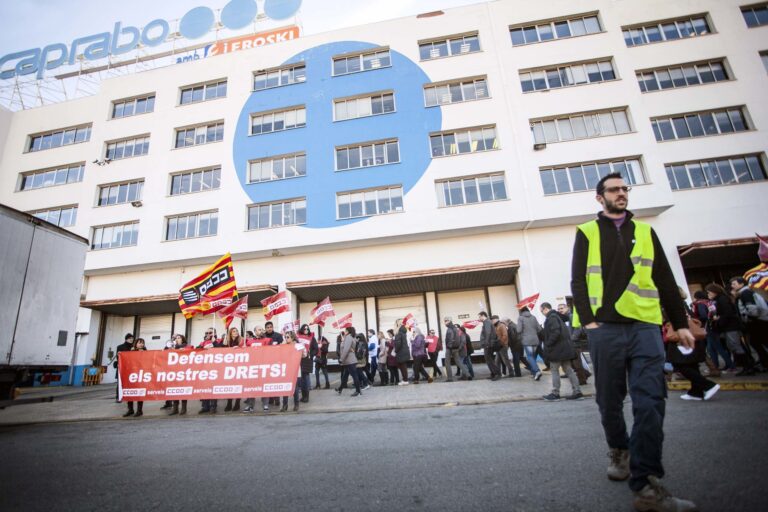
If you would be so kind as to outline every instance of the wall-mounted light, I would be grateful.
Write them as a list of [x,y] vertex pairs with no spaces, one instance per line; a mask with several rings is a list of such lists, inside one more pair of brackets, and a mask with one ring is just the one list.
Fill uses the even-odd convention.
[[135,200],[131,202],[131,205],[134,207],[142,207],[143,205],[142,201],[140,200]]
[[540,150],[546,149],[546,143],[536,143],[533,145],[533,149],[537,151]]
[[108,158],[106,158],[99,160],[97,159],[92,162],[93,163],[99,166],[109,165],[107,164],[111,163],[112,159],[107,157]]

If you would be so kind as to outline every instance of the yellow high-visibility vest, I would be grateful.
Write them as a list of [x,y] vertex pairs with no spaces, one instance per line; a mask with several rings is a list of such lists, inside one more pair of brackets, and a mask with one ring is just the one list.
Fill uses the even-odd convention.
[[[631,220],[635,227],[634,232],[635,243],[630,256],[634,269],[634,273],[623,293],[615,304],[615,310],[624,317],[644,322],[662,325],[662,318],[659,294],[652,277],[652,270],[654,258],[654,248],[650,224]],[[604,286],[603,282],[599,227],[597,220],[578,225],[579,230],[585,235],[589,243],[587,259],[586,279],[589,301],[593,316],[602,305]],[[574,307],[572,326],[578,328],[581,324],[577,312]]]

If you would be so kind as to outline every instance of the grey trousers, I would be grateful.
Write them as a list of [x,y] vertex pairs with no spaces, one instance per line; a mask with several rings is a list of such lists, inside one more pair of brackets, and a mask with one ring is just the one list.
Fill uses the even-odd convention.
[[464,363],[463,359],[460,355],[460,349],[451,349],[445,348],[445,367],[447,374],[447,381],[453,381],[451,358],[453,358],[453,361],[460,370],[463,377],[469,377],[470,375],[466,365]]
[[573,393],[580,393],[578,378],[572,367],[571,361],[554,361],[550,360],[550,366],[552,378],[552,393],[558,395],[560,394],[560,368],[563,368],[570,382]]
[[512,363],[509,357],[509,351],[508,347],[502,346],[500,350],[496,353],[506,367],[507,369],[507,375],[511,377],[515,374],[514,368]]

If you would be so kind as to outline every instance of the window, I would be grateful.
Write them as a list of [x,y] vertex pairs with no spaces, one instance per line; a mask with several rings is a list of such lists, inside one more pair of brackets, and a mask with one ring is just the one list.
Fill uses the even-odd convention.
[[677,66],[660,68],[635,72],[642,93],[673,88],[680,88],[689,86],[731,80],[723,59],[709,61],[682,64]]
[[182,88],[180,92],[180,105],[184,105],[194,103],[225,97],[227,92],[227,80],[219,80]]
[[485,77],[473,79],[463,79],[435,85],[425,85],[424,90],[425,106],[429,107],[438,105],[462,102],[480,99],[488,98],[489,94]]
[[572,64],[565,64],[525,71],[519,73],[522,91],[526,92],[559,88],[606,81],[616,79],[616,74],[610,58],[588,62]]
[[394,94],[390,92],[364,97],[336,100],[334,102],[334,113],[335,121],[339,121],[382,114],[391,113],[395,111],[395,107]]
[[130,246],[134,246],[137,244],[139,223],[138,221],[134,221],[128,223],[104,226],[96,226],[92,228],[91,250],[97,250]]
[[78,206],[74,205],[75,206],[68,206],[30,212],[33,215],[38,218],[60,227],[67,227],[74,226],[76,222]]
[[636,157],[630,157],[605,161],[585,162],[539,169],[544,195],[550,195],[583,191],[594,191],[599,180],[610,173],[618,172],[628,184],[633,185],[646,183],[640,159]]
[[26,190],[49,187],[71,183],[81,182],[83,180],[85,163],[80,163],[67,165],[65,166],[28,172],[21,175],[20,187],[19,190]]
[[280,227],[296,225],[302,225],[306,223],[306,199],[302,198],[288,201],[259,204],[248,207],[248,230],[265,229],[275,227]]
[[295,153],[286,155],[257,160],[249,162],[249,169],[248,182],[253,183],[278,180],[297,177],[306,176],[306,153]]
[[438,199],[439,207],[453,206],[503,200],[508,198],[503,172],[491,174],[448,179],[436,182],[436,188]]
[[656,42],[666,41],[699,36],[709,34],[712,32],[707,19],[707,15],[703,14],[667,21],[645,23],[637,26],[623,27],[623,33],[626,45],[630,47],[643,45]]
[[29,152],[35,152],[78,143],[86,142],[90,140],[91,132],[91,124],[80,126],[67,128],[58,130],[29,136],[27,150]]
[[175,174],[171,175],[171,188],[170,195],[172,196],[196,192],[212,190],[220,188],[221,167],[212,167],[214,168],[203,169]]
[[306,109],[303,107],[295,107],[291,109],[271,112],[251,114],[251,135],[256,135],[288,130],[288,129],[301,128],[306,126]]
[[566,19],[548,20],[527,23],[510,27],[510,34],[513,46],[517,46],[547,41],[597,33],[601,32],[602,30],[597,14],[593,14],[573,16]]
[[765,180],[766,176],[764,161],[765,155],[753,154],[719,158],[711,160],[686,162],[677,164],[665,164],[666,173],[672,190],[708,187]]
[[209,236],[213,236],[217,234],[218,220],[218,211],[207,211],[177,216],[167,217],[166,222],[164,240],[169,241]]
[[749,130],[746,120],[743,107],[732,107],[725,109],[680,114],[668,117],[652,119],[652,127],[657,141],[672,140],[693,137],[700,137]]
[[468,128],[455,131],[445,132],[430,135],[430,141],[432,157],[446,156],[497,149],[499,146],[495,126],[483,127]]
[[445,57],[477,52],[481,49],[477,33],[463,36],[450,36],[446,38],[428,41],[419,43],[420,58],[422,61]]
[[131,99],[116,101],[112,103],[112,107],[111,118],[114,119],[141,114],[154,112],[155,94],[151,94]]
[[535,143],[546,143],[559,142],[577,139],[592,138],[631,132],[626,108],[609,110],[587,113],[572,114],[554,119],[532,120],[531,125]]
[[104,185],[99,187],[99,194],[97,206],[103,206],[126,203],[142,199],[144,180],[134,181],[116,184]]
[[392,186],[390,187],[341,193],[337,194],[337,216],[339,220],[344,219],[392,213],[403,211],[403,195],[402,186]]
[[292,65],[288,67],[284,67],[261,71],[254,73],[253,90],[260,90],[289,85],[306,81],[306,68],[304,63]]
[[135,138],[116,141],[107,143],[106,152],[106,158],[112,160],[116,160],[144,155],[148,153],[150,138],[149,136]]
[[760,56],[766,72],[768,72],[768,51],[760,52]]
[[382,68],[391,67],[391,57],[389,49],[379,49],[354,55],[338,57],[333,58],[333,76],[337,76]]
[[400,161],[398,141],[395,139],[386,141],[336,148],[336,171],[396,163]]
[[763,3],[756,5],[741,7],[742,14],[748,27],[751,28],[768,24],[768,4]]
[[215,142],[223,140],[224,126],[223,122],[176,129],[176,136],[175,147],[180,148],[209,143]]

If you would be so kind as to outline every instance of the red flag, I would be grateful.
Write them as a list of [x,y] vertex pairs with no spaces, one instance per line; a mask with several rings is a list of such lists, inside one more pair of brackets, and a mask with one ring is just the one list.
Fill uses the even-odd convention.
[[482,322],[478,320],[472,320],[468,321],[466,321],[461,325],[466,329],[473,329],[482,324]]
[[263,312],[266,320],[270,320],[274,316],[282,313],[291,311],[290,304],[290,300],[287,294],[287,291],[282,291],[261,301],[260,301],[263,307]]
[[229,327],[234,318],[247,319],[248,311],[248,297],[247,295],[239,300],[217,311],[217,315],[220,317],[225,318],[225,323],[227,330]]
[[337,320],[332,324],[335,329],[341,329],[353,326],[352,325],[352,313],[350,313]]
[[413,314],[409,313],[402,319],[402,324],[406,326],[406,328],[410,329],[415,326],[417,322]]
[[183,315],[188,319],[200,313],[204,315],[212,313],[230,304],[237,296],[237,290],[231,255],[228,253],[206,269],[198,276],[187,283],[180,289],[178,301]]
[[325,325],[324,319],[335,316],[335,312],[328,296],[320,302],[317,305],[310,313],[310,320],[309,325],[317,324],[323,326]]
[[540,294],[536,292],[536,294],[525,298],[516,305],[517,309],[521,309],[524,307],[528,308],[529,310],[533,310],[538,299]]

